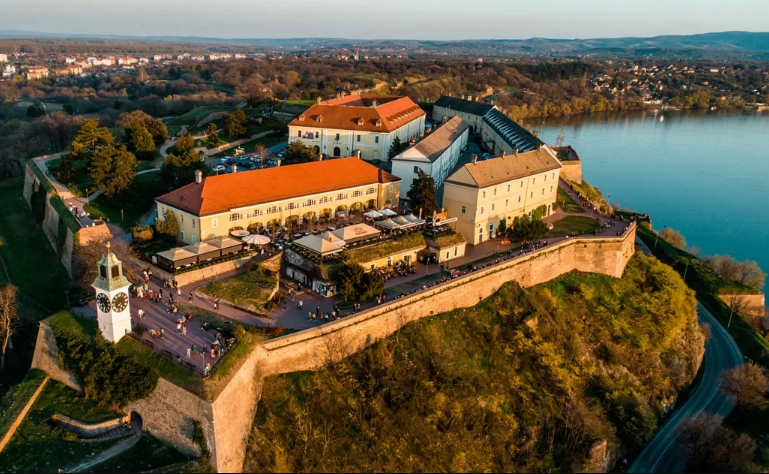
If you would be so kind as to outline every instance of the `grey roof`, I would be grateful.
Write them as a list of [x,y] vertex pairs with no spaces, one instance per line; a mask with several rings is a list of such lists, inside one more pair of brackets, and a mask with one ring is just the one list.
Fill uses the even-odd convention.
[[447,96],[442,96],[432,105],[436,106],[443,107],[462,112],[480,116],[483,116],[496,108],[492,105],[487,103],[471,101]]
[[544,143],[519,125],[499,110],[494,109],[487,115],[482,120],[494,130],[513,148],[517,147],[520,152],[524,152],[536,150],[538,144]]
[[437,159],[469,128],[469,125],[460,118],[456,116],[443,124],[437,129],[415,145],[414,148],[424,155],[431,163]]

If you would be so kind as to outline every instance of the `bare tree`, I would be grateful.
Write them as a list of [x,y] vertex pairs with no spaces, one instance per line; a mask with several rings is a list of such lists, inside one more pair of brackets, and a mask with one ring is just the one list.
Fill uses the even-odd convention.
[[264,166],[264,159],[268,156],[268,152],[264,144],[258,143],[255,147],[255,151],[256,157],[257,155],[260,160],[261,168],[265,167]]
[[0,342],[1,346],[0,363],[0,372],[5,371],[5,354],[12,336],[18,323],[19,315],[17,301],[17,290],[15,286],[9,284],[0,290]]
[[762,271],[757,262],[748,260],[743,262],[738,262],[735,269],[736,274],[735,276],[735,280],[745,285],[755,289],[759,289],[763,288],[766,277],[766,273]]
[[686,241],[681,233],[671,228],[666,228],[660,233],[660,237],[661,237],[675,247],[679,249],[684,249],[686,246]]
[[723,392],[736,398],[738,406],[743,409],[750,410],[762,410],[769,405],[766,395],[769,388],[769,378],[763,368],[754,362],[750,362],[740,366],[732,368],[725,373],[721,388]]

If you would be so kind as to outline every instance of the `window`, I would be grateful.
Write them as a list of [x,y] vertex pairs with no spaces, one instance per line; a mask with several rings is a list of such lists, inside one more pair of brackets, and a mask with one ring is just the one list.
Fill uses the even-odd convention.
[[263,213],[263,211],[258,209],[256,209],[248,213],[246,217],[249,218],[261,216]]
[[231,215],[230,213],[229,220],[230,222],[235,221],[241,220],[243,218],[241,213],[233,213]]
[[522,198],[523,197],[519,196],[518,201],[520,203]]
[[542,191],[542,195],[546,194],[545,193],[545,189],[543,187]]
[[493,193],[494,197],[495,196],[497,195],[497,190],[498,189],[494,188]]
[[374,194],[376,193],[376,189],[374,188],[368,188],[366,192],[367,195]]
[[482,193],[482,198],[485,199],[486,197],[486,193],[484,190]]
[[480,214],[484,214],[484,208],[482,205],[480,209]]
[[554,179],[554,173],[552,173],[552,179]]
[[181,220],[182,225],[184,222],[184,215],[182,214],[180,214]]
[[335,141],[339,141],[340,139],[340,134],[338,133],[336,133],[335,137]]
[[316,139],[319,138],[319,132],[316,131],[315,133],[315,137]]
[[494,211],[495,209],[495,204],[492,204],[491,206],[491,210]]
[[533,191],[531,191],[530,196],[530,198],[533,198]]
[[509,199],[506,199],[505,202],[505,206],[506,208],[509,204]]
[[342,193],[338,194],[338,195],[336,199],[338,200],[342,200],[346,198],[346,195]]
[[361,135],[357,135],[357,142],[361,142]]
[[511,186],[509,183],[507,187],[507,192],[510,192],[511,188]]
[[418,166],[414,166],[414,170],[413,170],[415,174],[418,174],[420,168]]
[[322,204],[328,203],[329,202],[329,198],[324,196],[325,197],[320,198],[319,202]]
[[546,175],[544,175],[544,180],[546,183]]
[[520,187],[523,188],[524,182],[522,181],[521,180]]
[[196,221],[193,217],[192,222],[192,228],[195,228],[196,226]]
[[553,186],[550,187],[550,191],[552,194],[553,190]]
[[379,136],[375,136],[375,143],[378,144],[379,142]]
[[218,227],[218,218],[213,218],[212,221],[212,227],[214,228]]
[[461,211],[462,214],[465,214],[466,212],[466,206],[462,206]]
[[299,206],[295,203],[289,203],[286,205],[286,209],[289,210],[297,209],[298,207]]
[[352,193],[352,197],[358,197],[362,195],[363,194],[362,191],[358,190],[357,190]]
[[197,237],[193,235],[192,238],[192,242],[194,245],[197,241]]
[[446,257],[444,258],[449,259],[450,257],[450,252],[448,251],[446,251]]
[[302,133],[300,129],[297,133],[297,136],[301,138],[302,137]]
[[458,247],[455,247],[454,250],[454,255],[455,257],[458,256]]
[[107,272],[106,267],[102,266],[99,266],[100,274],[101,277],[103,278],[107,278]]
[[273,207],[269,207],[266,212],[268,214],[274,213],[278,213],[279,211],[279,210],[278,206],[271,206]]
[[532,185],[536,183],[535,182],[536,178],[532,178]]
[[120,276],[119,273],[119,268],[118,266],[115,266],[111,267],[111,278],[117,278]]
[[185,236],[184,231],[181,231],[180,233],[180,237],[181,241],[184,241],[185,240]]

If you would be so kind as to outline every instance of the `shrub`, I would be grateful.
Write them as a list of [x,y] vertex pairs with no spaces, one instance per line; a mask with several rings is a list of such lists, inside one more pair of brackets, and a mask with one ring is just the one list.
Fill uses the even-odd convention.
[[152,227],[148,225],[144,226],[136,226],[132,228],[132,234],[134,242],[141,244],[146,243],[152,240],[154,235]]
[[681,250],[686,247],[686,241],[681,233],[671,228],[666,228],[660,233],[660,237],[664,239],[672,245],[677,248]]

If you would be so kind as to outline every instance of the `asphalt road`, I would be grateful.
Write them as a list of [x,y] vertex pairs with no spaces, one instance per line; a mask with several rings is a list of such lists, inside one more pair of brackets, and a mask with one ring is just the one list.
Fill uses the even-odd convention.
[[699,324],[709,324],[711,328],[711,336],[705,345],[703,377],[692,395],[683,406],[679,408],[648,444],[628,470],[629,473],[644,473],[683,472],[688,456],[677,439],[682,423],[686,420],[701,413],[717,414],[723,417],[727,416],[734,407],[734,400],[720,391],[724,371],[743,363],[743,357],[735,342],[722,325],[698,302],[697,307]]

